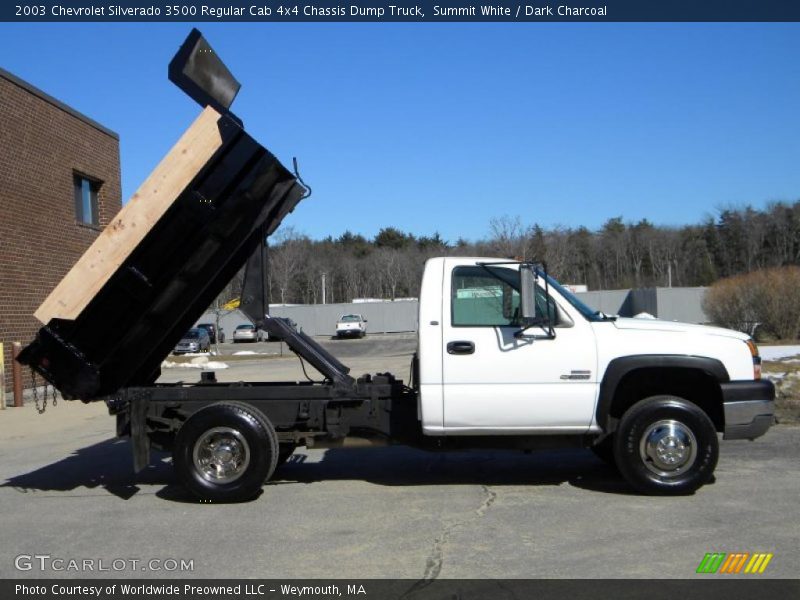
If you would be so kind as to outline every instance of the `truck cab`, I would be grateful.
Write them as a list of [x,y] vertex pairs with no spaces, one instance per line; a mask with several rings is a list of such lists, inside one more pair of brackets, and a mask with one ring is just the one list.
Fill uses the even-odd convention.
[[[759,437],[773,423],[773,385],[760,379],[760,359],[756,345],[747,335],[727,329],[647,319],[632,319],[606,315],[588,307],[540,268],[531,267],[530,290],[520,280],[524,263],[487,258],[433,258],[426,263],[420,297],[418,358],[419,362],[418,401],[422,431],[428,436],[493,436],[564,435],[587,436],[599,454],[618,464],[626,458],[643,464],[649,476],[638,486],[648,491],[663,490],[662,482],[681,488],[676,482],[702,460],[716,463],[716,432],[723,433],[726,439]],[[635,436],[627,440],[628,452],[615,443],[617,431]],[[533,311],[526,321],[522,311],[527,301]]]

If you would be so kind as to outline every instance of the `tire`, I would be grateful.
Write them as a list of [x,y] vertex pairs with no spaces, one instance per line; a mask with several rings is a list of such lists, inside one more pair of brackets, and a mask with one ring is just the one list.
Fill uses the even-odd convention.
[[711,479],[718,460],[718,442],[716,429],[707,414],[698,406],[682,398],[674,396],[653,396],[637,403],[624,414],[615,435],[614,452],[617,466],[627,481],[641,493],[656,495],[680,495],[692,493]]
[[297,447],[297,445],[292,443],[288,443],[286,444],[280,444],[279,447],[277,462],[277,467],[279,467],[286,463],[293,454]]
[[590,448],[597,458],[598,458],[610,466],[616,467],[616,463],[614,453],[614,447],[615,435],[612,434],[605,437],[601,441]]
[[[259,410],[242,403],[228,402],[211,405],[193,414],[182,426],[177,434],[173,451],[173,462],[177,475],[190,492],[202,499],[217,502],[237,502],[251,499],[259,493],[263,484],[274,472],[278,457],[277,436],[270,422]],[[228,473],[213,460],[220,458],[227,461]],[[225,446],[220,453],[215,454],[211,448]]]

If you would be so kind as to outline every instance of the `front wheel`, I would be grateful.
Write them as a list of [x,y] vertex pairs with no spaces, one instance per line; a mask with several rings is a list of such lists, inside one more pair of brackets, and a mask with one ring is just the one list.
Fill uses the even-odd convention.
[[616,433],[614,452],[617,466],[628,482],[640,492],[657,495],[674,495],[691,494],[711,479],[718,460],[718,441],[715,427],[706,413],[694,403],[675,396],[654,396],[638,402],[623,415]]

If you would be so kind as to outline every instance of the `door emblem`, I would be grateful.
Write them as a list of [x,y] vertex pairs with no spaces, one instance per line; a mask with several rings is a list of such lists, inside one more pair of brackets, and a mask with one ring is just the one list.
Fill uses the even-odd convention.
[[573,370],[568,374],[564,374],[560,376],[560,380],[589,380],[592,373],[588,370]]

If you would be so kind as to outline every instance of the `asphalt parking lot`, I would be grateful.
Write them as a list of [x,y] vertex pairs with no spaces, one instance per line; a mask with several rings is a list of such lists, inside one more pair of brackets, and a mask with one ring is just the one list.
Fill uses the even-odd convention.
[[[689,497],[660,498],[637,496],[615,472],[584,450],[523,454],[503,451],[432,454],[403,447],[298,451],[253,502],[233,505],[200,504],[174,482],[169,457],[161,454],[143,474],[132,474],[129,443],[114,438],[114,423],[102,405],[62,401],[39,416],[31,406],[0,412],[0,577],[114,577],[405,578],[412,582],[435,578],[691,578],[706,552],[770,552],[775,555],[762,577],[795,577],[800,570],[800,460],[800,427],[778,425],[757,442],[723,442],[715,482]],[[413,339],[408,336],[375,336],[362,340],[324,342],[358,373],[377,370],[407,371]],[[296,357],[243,356],[217,372],[221,381],[253,377],[303,377]],[[44,569],[17,570],[16,556],[38,554],[65,559],[124,560],[123,570],[68,572]],[[165,368],[162,381],[197,378],[197,369]],[[192,561],[192,570],[167,572],[168,560]],[[267,351],[273,344],[236,345],[236,350]]]

